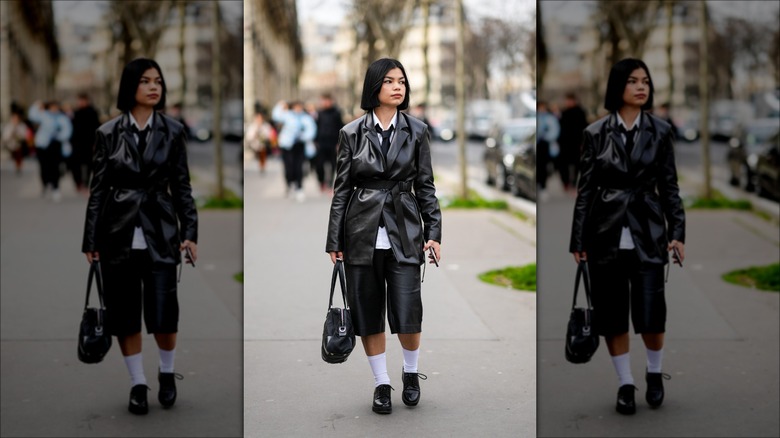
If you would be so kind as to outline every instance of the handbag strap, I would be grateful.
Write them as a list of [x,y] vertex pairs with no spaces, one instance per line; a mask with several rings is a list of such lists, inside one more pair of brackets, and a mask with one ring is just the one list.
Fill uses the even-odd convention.
[[94,276],[98,294],[100,305],[100,309],[104,308],[103,297],[103,291],[102,272],[100,266],[99,260],[93,260],[90,266],[90,268],[86,293],[86,297],[85,304],[84,308],[87,309],[89,305],[89,300],[90,294],[92,287],[93,278]]
[[333,271],[330,292],[329,309],[333,307],[333,298],[335,290],[336,278],[338,277],[340,281],[341,293],[344,304],[344,309],[349,309],[346,298],[346,292],[345,271],[342,259],[337,259]]
[[587,262],[583,260],[579,262],[576,275],[572,308],[576,308],[577,297],[581,276],[584,286],[586,299],[588,308],[591,308],[590,291],[590,284],[588,267],[587,266]]

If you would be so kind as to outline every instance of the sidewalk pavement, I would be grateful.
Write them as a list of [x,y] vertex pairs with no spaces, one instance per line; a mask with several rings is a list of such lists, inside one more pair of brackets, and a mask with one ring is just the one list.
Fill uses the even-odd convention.
[[[576,266],[568,248],[574,197],[563,194],[556,174],[548,182],[549,200],[539,205],[538,234],[540,241],[538,277],[538,437],[582,437],[776,437],[780,435],[780,352],[779,294],[737,286],[723,281],[720,275],[735,269],[777,262],[780,239],[776,222],[765,220],[750,212],[727,210],[687,210],[686,258],[683,268],[672,266],[666,289],[668,313],[663,370],[673,378],[665,382],[666,398],[661,409],[651,411],[644,400],[645,350],[640,336],[631,333],[631,365],[637,388],[637,413],[633,416],[623,416],[614,411],[618,383],[604,340],[590,363],[576,365],[566,362],[564,355],[564,337],[571,304]],[[681,171],[681,192],[693,194],[697,189],[695,176]]]
[[145,436],[149,437],[184,436],[243,436],[243,399],[242,286],[231,278],[242,270],[241,241],[242,211],[199,211],[199,259],[194,269],[188,265],[183,270],[179,287],[180,321],[175,370],[185,378],[177,382],[178,399],[174,408],[164,411],[157,401],[157,380],[158,352],[152,336],[144,333],[144,367],[149,387],[150,414],[141,417],[128,413],[127,406],[131,384],[117,342],[100,364],[86,365],[77,360],[77,337],[86,288],[88,266],[80,249],[87,197],[76,193],[68,174],[61,182],[62,200],[58,203],[42,198],[36,162],[27,160],[22,175],[16,176],[9,161],[0,162],[2,277],[0,340],[2,391],[0,399],[1,436]]
[[[476,275],[487,270],[534,262],[536,254],[536,228],[506,212],[443,210],[442,266],[428,265],[422,290],[425,311],[419,368],[429,379],[421,382],[422,400],[415,409],[406,408],[401,401],[402,352],[395,336],[388,335],[387,352],[394,408],[391,416],[372,413],[373,378],[362,347],[358,346],[345,364],[329,365],[320,358],[321,335],[328,298],[332,266],[324,249],[331,196],[319,194],[312,174],[305,179],[304,187],[307,198],[301,203],[285,198],[280,161],[272,159],[263,175],[258,171],[256,162],[246,162],[245,219],[245,295],[244,432],[247,437],[354,436],[468,436],[531,437],[536,435],[536,294],[511,290],[481,282]],[[436,189],[448,189],[439,183]]]

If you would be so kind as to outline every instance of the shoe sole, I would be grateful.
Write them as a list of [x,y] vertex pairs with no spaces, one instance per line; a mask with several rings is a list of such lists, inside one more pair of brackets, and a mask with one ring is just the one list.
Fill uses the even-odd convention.
[[136,415],[146,415],[148,412],[148,405],[146,408],[140,407],[136,407],[132,405],[128,407],[129,412],[130,412]]
[[387,408],[372,406],[373,413],[374,412],[380,414],[390,414],[392,411],[392,407]]
[[410,407],[414,407],[418,405],[419,401],[419,399],[415,402],[409,402],[405,399],[402,398],[403,403],[407,406]]
[[621,414],[624,415],[634,415],[636,411],[636,408],[622,408],[616,407],[616,411]]

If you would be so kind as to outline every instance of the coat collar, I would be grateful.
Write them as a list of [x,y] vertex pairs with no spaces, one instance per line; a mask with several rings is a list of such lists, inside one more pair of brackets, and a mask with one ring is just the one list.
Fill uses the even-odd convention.
[[[155,110],[152,115],[153,119],[151,129],[151,136],[143,155],[142,159],[143,163],[148,163],[153,157],[168,130],[168,127],[163,117]],[[119,132],[122,137],[127,143],[131,144],[136,151],[138,150],[138,143],[136,142],[133,130],[133,123],[129,113],[123,113],[119,126]]]
[[[629,158],[632,164],[637,162],[646,148],[655,131],[655,127],[651,120],[650,116],[645,111],[641,111],[640,117],[638,137]],[[625,150],[625,143],[623,139],[619,128],[620,124],[618,120],[617,114],[613,112],[609,117],[606,124],[606,130],[607,134],[612,141],[620,145],[621,150]]]
[[[390,146],[386,159],[386,169],[390,169],[396,160],[399,154],[401,149],[408,140],[410,129],[406,114],[400,111],[397,114],[397,122],[395,126],[396,131]],[[364,116],[362,127],[363,135],[369,139],[379,156],[383,155],[381,151],[380,143],[373,124],[373,111]]]

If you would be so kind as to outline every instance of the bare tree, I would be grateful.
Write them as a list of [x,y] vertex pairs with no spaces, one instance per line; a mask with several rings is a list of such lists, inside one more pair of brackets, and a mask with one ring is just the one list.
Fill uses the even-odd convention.
[[382,0],[354,0],[353,9],[356,13],[355,18],[366,25],[364,31],[373,35],[377,42],[383,43],[383,51],[388,57],[397,58],[400,51],[401,44],[406,33],[411,26],[413,14],[418,0],[403,0],[395,2],[389,2]]
[[[597,0],[595,10],[598,17],[606,17],[606,21],[600,28],[602,36],[602,41],[608,41],[611,47],[611,65],[622,59],[627,54],[633,57],[641,58],[644,52],[645,44],[650,33],[657,23],[657,12],[662,2],[655,0],[629,0],[621,1]],[[623,44],[627,45],[625,49]]]
[[464,57],[465,53],[464,47],[465,33],[465,20],[462,0],[455,0],[457,33],[456,46],[456,75],[457,135],[460,177],[461,177],[461,196],[464,200],[469,198],[467,179],[465,117],[465,80],[464,65],[465,61]]
[[179,42],[178,46],[180,71],[181,77],[181,101],[182,105],[185,105],[185,101],[187,88],[187,75],[185,69],[185,40],[186,18],[186,11],[188,0],[181,0],[177,2],[177,9],[179,17]]
[[709,137],[709,72],[708,59],[709,55],[708,48],[709,32],[708,28],[709,16],[705,0],[700,0],[700,33],[699,76],[700,110],[700,124],[702,156],[702,161],[704,176],[704,197],[710,200],[712,196],[711,187]]
[[428,102],[431,88],[431,80],[429,60],[428,52],[429,40],[430,5],[431,0],[422,0],[421,8],[423,23],[423,38],[422,45],[423,67],[423,72],[425,79],[425,85],[423,95],[423,102]]
[[212,0],[213,13],[212,22],[213,29],[212,52],[212,88],[213,126],[213,139],[214,143],[216,179],[217,179],[216,196],[220,200],[225,200],[222,152],[222,135],[221,131],[222,111],[221,87],[222,89],[221,70],[220,66],[221,62],[220,50],[221,22],[219,3],[218,0]]
[[672,52],[673,42],[673,16],[676,0],[665,0],[664,4],[666,16],[666,36],[665,49],[667,61],[667,68],[669,85],[668,100],[667,100],[670,110],[673,103],[675,80]]
[[124,43],[124,50],[123,57],[125,65],[140,54],[150,58],[155,56],[160,37],[168,24],[170,11],[173,5],[172,0],[147,0],[143,1],[116,1],[109,3],[109,19],[116,23],[114,27],[114,41]]

